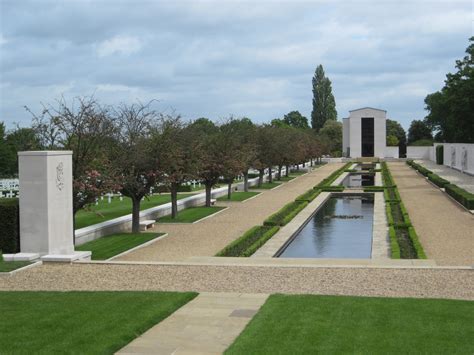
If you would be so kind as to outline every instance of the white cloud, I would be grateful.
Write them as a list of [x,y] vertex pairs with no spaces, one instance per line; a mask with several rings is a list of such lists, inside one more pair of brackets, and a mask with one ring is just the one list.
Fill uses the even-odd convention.
[[116,36],[100,43],[97,48],[97,53],[99,57],[103,57],[111,55],[117,53],[129,55],[138,52],[142,47],[142,42],[139,38],[131,36]]

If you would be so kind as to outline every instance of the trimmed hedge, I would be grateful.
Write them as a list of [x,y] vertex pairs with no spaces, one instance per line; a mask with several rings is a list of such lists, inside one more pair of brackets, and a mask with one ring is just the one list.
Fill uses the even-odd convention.
[[384,187],[378,186],[366,186],[368,187],[364,187],[363,190],[365,192],[385,192],[386,189]]
[[465,207],[470,210],[474,210],[474,194],[470,193],[467,191],[453,184],[449,184],[445,185],[445,191],[452,197],[460,203]]
[[389,233],[391,252],[391,258],[394,259],[400,259],[400,249],[398,244],[397,235],[394,227],[390,225],[389,229]]
[[325,186],[321,187],[317,187],[316,190],[319,190],[325,192],[343,192],[345,188],[344,186]]
[[279,230],[279,226],[255,226],[249,230],[240,237],[231,243],[219,252],[216,256],[239,257],[249,257],[261,246],[269,239]]
[[263,224],[266,226],[284,226],[299,213],[302,209],[308,205],[308,202],[304,201],[295,201],[289,203],[283,207],[277,212],[272,215],[265,220]]
[[324,187],[330,186],[347,168],[353,164],[354,163],[348,162],[350,163],[347,163],[342,167],[334,172],[326,178],[322,180],[319,184],[315,186],[315,188]]
[[0,201],[0,250],[4,253],[16,253],[20,251],[19,221],[19,203],[18,199],[10,199],[2,198]]
[[417,235],[414,228],[413,227],[409,227],[408,230],[409,236],[411,240],[416,251],[417,257],[419,259],[427,259],[425,253]]
[[410,160],[405,162],[423,175],[427,177],[431,174],[433,174],[433,172],[419,164],[415,163],[413,160]]
[[441,165],[443,165],[444,161],[444,145],[437,145],[436,148],[436,164]]
[[304,201],[308,202],[308,203],[312,201],[320,194],[321,190],[317,189],[312,189],[310,190],[309,190],[303,194],[297,197],[297,198],[294,200],[299,202]]
[[444,179],[437,175],[433,173],[428,175],[428,179],[439,187],[442,188],[443,188],[450,183],[449,181]]

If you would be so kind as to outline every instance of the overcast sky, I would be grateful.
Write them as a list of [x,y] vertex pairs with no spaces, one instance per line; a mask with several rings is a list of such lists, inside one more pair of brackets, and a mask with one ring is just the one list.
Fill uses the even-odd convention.
[[297,109],[309,118],[311,113],[311,81],[316,65],[322,64],[333,85],[339,119],[347,116],[350,109],[369,106],[388,110],[388,117],[399,120],[406,129],[412,119],[424,118],[424,96],[442,87],[447,72],[454,71],[454,62],[463,56],[473,29],[473,1],[465,1],[267,1],[251,1],[67,0],[57,1],[1,0],[0,58],[0,120],[12,127],[15,122],[27,127],[32,117],[22,108],[25,104],[38,113],[42,102],[52,102],[63,94],[66,98],[93,94],[105,104],[160,99],[157,109],[165,111],[173,109],[188,119],[206,117],[216,120],[230,116],[246,116],[257,122],[269,121]]

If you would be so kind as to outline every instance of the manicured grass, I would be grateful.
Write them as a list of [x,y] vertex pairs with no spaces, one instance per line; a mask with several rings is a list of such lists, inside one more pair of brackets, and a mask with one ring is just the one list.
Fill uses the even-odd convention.
[[276,177],[276,181],[281,182],[287,182],[292,180],[298,176],[296,175],[290,174],[292,175],[286,176],[282,175],[279,181]]
[[10,261],[6,262],[4,261],[0,261],[0,272],[8,272],[13,271],[20,268],[30,264],[30,262],[28,261]]
[[[125,197],[121,202],[117,196],[113,198],[110,204],[108,202],[106,196],[103,200],[99,200],[99,204],[91,206],[89,211],[84,210],[78,211],[75,217],[75,228],[78,229],[88,226],[106,221],[132,213],[132,204],[130,199]],[[160,195],[155,195],[151,196],[147,199],[143,199],[141,203],[141,210],[143,210],[170,202],[170,194],[164,194]],[[186,194],[178,194],[178,199],[180,199],[191,196],[193,195],[188,193]]]
[[474,354],[474,328],[471,323],[474,312],[474,302],[468,301],[424,299],[410,299],[293,295],[272,295],[245,329],[225,353],[230,354],[351,354]]
[[0,292],[0,352],[7,354],[111,354],[117,351],[151,327],[158,323],[195,297],[196,293],[156,292]]
[[119,234],[115,234],[103,237],[86,243],[76,247],[75,249],[79,251],[92,251],[92,260],[106,260],[125,251],[147,242],[164,234],[164,233],[123,233]]
[[227,196],[220,197],[216,200],[221,201],[230,201],[239,202],[244,201],[261,193],[259,192],[247,192],[241,191],[243,192],[237,191],[239,192],[233,192],[231,195],[231,199],[228,199]]
[[275,182],[271,182],[273,183],[265,182],[267,183],[262,183],[262,185],[260,186],[253,186],[249,188],[251,189],[271,189],[276,187],[280,185],[282,183]]
[[203,218],[211,215],[225,208],[220,206],[213,206],[209,207],[194,207],[188,208],[178,212],[177,218],[173,219],[172,220],[171,215],[159,218],[158,221],[160,223],[191,223]]

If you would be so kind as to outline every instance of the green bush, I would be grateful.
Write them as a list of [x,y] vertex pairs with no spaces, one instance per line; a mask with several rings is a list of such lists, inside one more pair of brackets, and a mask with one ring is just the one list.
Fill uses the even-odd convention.
[[294,200],[297,201],[305,201],[310,202],[312,201],[320,194],[321,190],[317,189],[312,189],[299,196]]
[[345,188],[344,186],[322,186],[324,187],[319,187],[316,189],[325,192],[343,192]]
[[408,230],[409,236],[412,242],[414,248],[416,252],[418,260],[419,259],[425,259],[427,258],[425,254],[424,250],[413,227],[409,227]]
[[346,169],[354,163],[349,162],[339,169],[335,171],[329,176],[321,181],[316,187],[323,187],[330,186]]
[[428,175],[428,179],[439,187],[442,188],[446,187],[444,186],[450,183],[449,181],[444,179],[437,175],[433,173]]
[[366,186],[368,187],[364,187],[363,190],[365,192],[385,192],[385,188],[380,186]]
[[442,145],[437,145],[436,148],[436,163],[439,165],[443,165],[444,161],[444,146]]
[[449,184],[445,185],[445,191],[452,197],[460,203],[465,207],[470,210],[474,210],[474,194],[470,193],[467,191],[453,184]]
[[428,169],[427,169],[420,165],[418,165],[417,170],[423,175],[427,177],[431,174],[434,174]]
[[389,226],[393,226],[394,224],[393,216],[392,214],[391,205],[390,203],[386,203],[386,210],[387,222]]
[[391,258],[394,259],[400,259],[400,248],[398,244],[396,232],[394,227],[390,225],[389,230],[390,245],[391,251]]
[[8,199],[2,198],[0,201],[0,250],[5,253],[16,253],[20,251],[19,221],[19,203],[18,199]]
[[305,207],[309,204],[305,201],[295,201],[289,203],[283,207],[277,212],[272,215],[265,220],[263,224],[266,226],[283,226],[287,224],[298,213]]
[[252,255],[258,248],[262,245],[279,230],[279,226],[255,226],[249,230],[240,237],[231,243],[218,253],[217,256],[237,257],[248,256]]
[[431,139],[421,139],[410,143],[409,145],[412,146],[432,146],[433,144],[433,140]]

